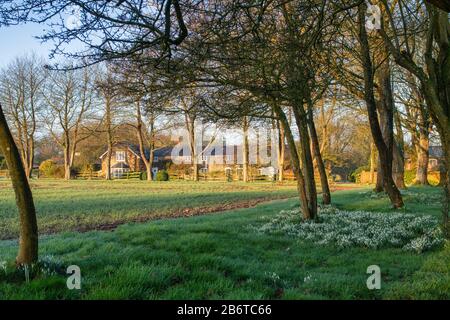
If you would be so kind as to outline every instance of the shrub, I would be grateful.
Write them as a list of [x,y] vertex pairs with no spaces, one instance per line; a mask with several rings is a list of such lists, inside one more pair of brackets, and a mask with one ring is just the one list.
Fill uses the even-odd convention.
[[46,177],[53,177],[58,166],[57,165],[53,160],[49,159],[42,162],[39,167],[40,174]]
[[64,178],[65,172],[64,167],[60,165],[57,165],[53,160],[49,159],[44,161],[40,164],[39,169],[40,174],[44,177],[53,178]]
[[405,184],[408,185],[412,185],[415,179],[416,175],[416,170],[405,170],[404,172],[404,176]]
[[359,211],[352,212],[340,210],[330,206],[321,208],[318,222],[301,220],[298,210],[285,210],[281,212],[267,223],[256,229],[257,232],[283,234],[305,240],[313,241],[316,245],[330,244],[339,247],[365,247],[374,249],[390,247],[399,248],[408,251],[422,252],[444,244],[443,234],[438,225],[438,220],[432,216],[419,216],[411,214],[397,213],[383,213]]
[[167,171],[165,170],[160,170],[162,171],[158,171],[156,176],[156,180],[159,181],[168,181],[169,179],[169,175]]

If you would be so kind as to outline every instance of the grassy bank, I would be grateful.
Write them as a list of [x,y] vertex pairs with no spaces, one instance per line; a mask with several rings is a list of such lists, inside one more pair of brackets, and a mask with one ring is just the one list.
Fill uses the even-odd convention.
[[[0,298],[63,299],[267,299],[354,299],[425,298],[450,299],[450,246],[421,254],[417,254],[396,249],[338,248],[328,245],[320,245],[286,236],[262,234],[254,232],[252,227],[261,225],[281,210],[293,208],[299,205],[295,199],[263,203],[254,208],[236,210],[225,213],[169,220],[160,220],[137,224],[122,225],[113,231],[94,231],[86,233],[68,232],[41,238],[41,257],[52,256],[53,261],[64,266],[75,264],[81,268],[83,289],[70,291],[66,287],[66,277],[62,275],[42,275],[27,285],[19,274],[0,277]],[[373,211],[389,211],[387,198],[371,198],[365,190],[337,191],[333,196],[336,205],[343,209],[369,208]],[[412,188],[410,196],[405,196],[407,205],[405,211],[419,215],[439,215],[438,204],[424,204],[422,199],[417,199],[416,193],[427,194],[430,199],[439,195],[440,190],[435,188]],[[374,264],[380,266],[382,274],[382,290],[368,290],[366,286],[367,267]],[[17,248],[16,241],[0,241],[0,260],[13,261]],[[200,197],[204,193],[209,194],[209,188],[194,194]],[[162,190],[161,197],[169,197]],[[189,203],[197,201],[194,195]]]
[[[38,218],[39,230],[41,234],[53,233],[72,230],[108,229],[122,223],[132,221],[143,221],[158,218],[195,215],[207,212],[250,206],[262,201],[283,198],[294,197],[296,193],[295,185],[291,183],[280,184],[265,182],[246,184],[242,183],[202,182],[195,183],[182,181],[164,182],[128,181],[97,181],[81,180],[77,181],[47,180],[32,181],[32,187]],[[8,239],[17,237],[19,227],[13,191],[9,181],[0,181],[0,239]]]

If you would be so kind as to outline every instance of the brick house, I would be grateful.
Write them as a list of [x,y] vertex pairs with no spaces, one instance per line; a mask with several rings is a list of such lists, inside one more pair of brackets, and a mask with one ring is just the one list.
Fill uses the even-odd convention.
[[[435,171],[439,172],[443,170],[444,166],[444,155],[443,150],[441,146],[430,146],[429,148],[429,152],[428,171]],[[405,168],[406,170],[410,170],[415,169],[417,163],[413,160],[409,154],[408,153],[405,157]]]
[[[208,146],[204,145],[203,152],[199,156],[198,164],[200,173],[229,174],[240,176],[242,173],[242,146],[232,145],[224,146],[221,153],[220,147]],[[111,166],[111,174],[113,178],[119,178],[130,172],[142,172],[146,171],[145,165],[140,156],[139,146],[131,143],[123,142],[114,144],[112,149]],[[187,149],[174,150],[173,146],[166,146],[154,150],[154,154],[152,170],[154,177],[158,171],[165,169],[178,174],[183,173],[188,173],[191,169],[191,156],[182,154]],[[266,166],[261,166],[250,165],[250,170],[255,171],[253,175],[266,175],[265,171],[270,167]],[[107,168],[107,150],[100,156],[101,164],[101,175],[105,176]],[[177,159],[172,159],[172,152],[178,153]],[[147,160],[150,153],[148,149],[144,150]]]
[[[131,172],[143,172],[146,170],[145,165],[140,156],[139,146],[134,144],[122,142],[113,145],[111,159],[111,174],[113,178],[120,178],[125,174]],[[166,169],[166,164],[171,160],[170,156],[172,147],[162,147],[154,150],[153,166],[152,170],[155,175],[159,170]],[[108,151],[106,151],[100,156],[101,164],[101,175],[105,176],[107,169],[107,157]],[[148,149],[144,150],[146,158],[148,158],[150,153]]]

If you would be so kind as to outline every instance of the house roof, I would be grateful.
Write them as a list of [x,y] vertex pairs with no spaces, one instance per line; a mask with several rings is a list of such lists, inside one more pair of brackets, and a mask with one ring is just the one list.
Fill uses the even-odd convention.
[[170,156],[173,149],[173,147],[169,146],[165,147],[163,147],[155,149],[154,152],[154,156],[162,158],[163,157]]
[[[174,146],[166,146],[164,147],[158,148],[154,150],[154,157],[162,158],[171,156]],[[140,158],[140,150],[139,145],[124,142],[120,142],[113,145],[116,147],[122,147],[127,148],[135,155]],[[203,145],[203,155],[215,156],[217,151],[220,150],[220,146],[210,145]],[[223,147],[223,155],[225,155],[227,151],[227,148],[231,148],[236,155],[239,146],[235,145],[227,145]],[[147,148],[144,149],[146,159],[148,159],[151,151]],[[183,148],[181,148],[178,156],[184,156]],[[106,151],[100,156],[101,160],[107,153]]]
[[[127,148],[134,154],[138,157],[140,158],[140,153],[139,146],[137,145],[124,142],[121,142],[114,144],[114,147],[122,147]],[[149,157],[149,151],[150,150],[146,149],[144,151],[147,158]],[[107,150],[98,158],[102,159],[108,152]]]
[[432,158],[442,158],[444,157],[443,148],[440,146],[430,146],[429,149],[429,156]]

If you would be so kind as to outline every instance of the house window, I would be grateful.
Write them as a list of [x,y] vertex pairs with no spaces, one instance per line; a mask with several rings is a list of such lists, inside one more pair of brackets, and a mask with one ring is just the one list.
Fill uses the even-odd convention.
[[122,178],[125,174],[129,172],[129,169],[127,168],[114,168],[112,171],[113,178]]
[[116,161],[119,162],[124,162],[125,160],[125,151],[117,151],[116,154]]
[[157,156],[154,157],[154,162],[158,162],[158,160],[159,160]]
[[436,159],[430,159],[429,162],[429,167],[433,167],[437,166],[438,163]]

